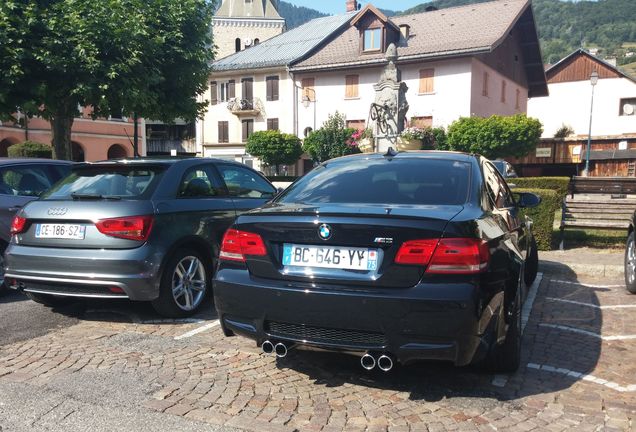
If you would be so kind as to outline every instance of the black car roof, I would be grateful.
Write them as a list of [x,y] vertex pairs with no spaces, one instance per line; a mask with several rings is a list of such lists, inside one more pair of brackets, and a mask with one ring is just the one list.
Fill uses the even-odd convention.
[[67,165],[75,163],[71,161],[40,158],[12,158],[0,157],[0,166],[18,165],[27,164],[48,164]]
[[143,157],[139,158],[132,158],[114,159],[91,162],[85,162],[83,166],[119,165],[138,165],[136,164],[145,165],[174,165],[178,163],[186,164],[186,165],[209,161],[213,162],[234,164],[241,165],[240,163],[233,161],[223,159],[195,157]]
[[327,162],[339,161],[354,158],[380,159],[388,157],[401,159],[402,158],[440,159],[449,159],[464,162],[473,162],[479,159],[478,155],[452,151],[428,150],[421,150],[417,151],[400,152],[390,153],[366,153],[344,156]]

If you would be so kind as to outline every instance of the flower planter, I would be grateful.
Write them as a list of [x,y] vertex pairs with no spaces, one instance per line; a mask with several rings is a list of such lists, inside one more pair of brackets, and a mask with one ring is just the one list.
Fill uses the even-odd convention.
[[397,137],[397,149],[400,151],[416,150],[420,150],[422,147],[422,141],[417,139],[409,140],[405,139],[401,137]]
[[361,152],[365,153],[369,153],[373,152],[374,148],[374,144],[372,139],[366,138],[362,138],[358,143],[358,147]]

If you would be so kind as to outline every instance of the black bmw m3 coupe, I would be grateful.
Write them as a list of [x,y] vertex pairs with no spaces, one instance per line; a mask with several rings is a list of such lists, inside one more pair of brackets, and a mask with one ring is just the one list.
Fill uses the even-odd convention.
[[480,361],[497,371],[513,371],[519,366],[521,345],[521,309],[527,287],[536,277],[538,259],[530,220],[520,216],[519,208],[537,206],[541,200],[534,194],[512,192],[491,162],[477,155],[432,151],[395,153],[391,150],[385,154],[366,154],[343,157],[323,163],[262,208],[241,215],[224,235],[214,286],[215,303],[224,333],[252,338],[265,352],[285,356],[289,347],[298,345],[359,354],[363,368],[390,370],[396,362],[404,364],[418,360],[446,360],[460,366]]

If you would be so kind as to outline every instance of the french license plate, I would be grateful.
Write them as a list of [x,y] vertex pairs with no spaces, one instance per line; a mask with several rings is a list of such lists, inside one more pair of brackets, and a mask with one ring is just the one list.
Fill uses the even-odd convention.
[[283,266],[292,266],[315,267],[355,270],[377,270],[378,264],[378,251],[375,249],[340,247],[324,247],[304,245],[284,244],[283,257]]
[[35,238],[65,239],[70,239],[81,240],[85,238],[85,231],[86,227],[83,225],[71,224],[36,224]]

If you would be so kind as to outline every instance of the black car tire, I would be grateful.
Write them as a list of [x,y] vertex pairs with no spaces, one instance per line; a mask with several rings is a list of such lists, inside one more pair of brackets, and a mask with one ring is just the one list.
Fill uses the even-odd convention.
[[538,270],[539,259],[538,258],[538,247],[535,238],[533,237],[531,242],[530,249],[527,256],[524,268],[524,281],[526,286],[530,286],[536,278]]
[[32,300],[43,305],[50,307],[54,307],[63,306],[71,303],[76,300],[71,297],[60,296],[45,294],[26,292],[26,296]]
[[521,292],[518,288],[508,328],[504,342],[500,345],[493,345],[486,361],[486,366],[491,370],[495,372],[506,373],[510,373],[514,372],[519,368],[521,360],[521,341],[522,337],[521,310]]
[[1,241],[0,242],[0,293],[6,291],[7,287],[5,283],[4,282],[4,251],[6,250],[7,244]]
[[628,237],[626,242],[626,246],[624,260],[624,274],[626,286],[627,290],[632,294],[636,294],[636,250],[635,237],[634,232],[631,232]]
[[[153,308],[160,314],[167,317],[177,318],[190,316],[197,312],[210,290],[211,282],[211,270],[212,266],[198,251],[187,248],[183,248],[174,252],[167,262],[163,271],[160,284],[159,297],[152,302]],[[183,280],[183,277],[178,275],[180,265],[191,263],[193,260],[197,260],[196,277],[190,276],[189,280]],[[176,293],[175,283],[181,280],[183,293],[175,297]],[[188,306],[186,298],[188,295],[192,305]],[[184,306],[178,299],[183,297]],[[184,282],[187,286],[183,286]]]

